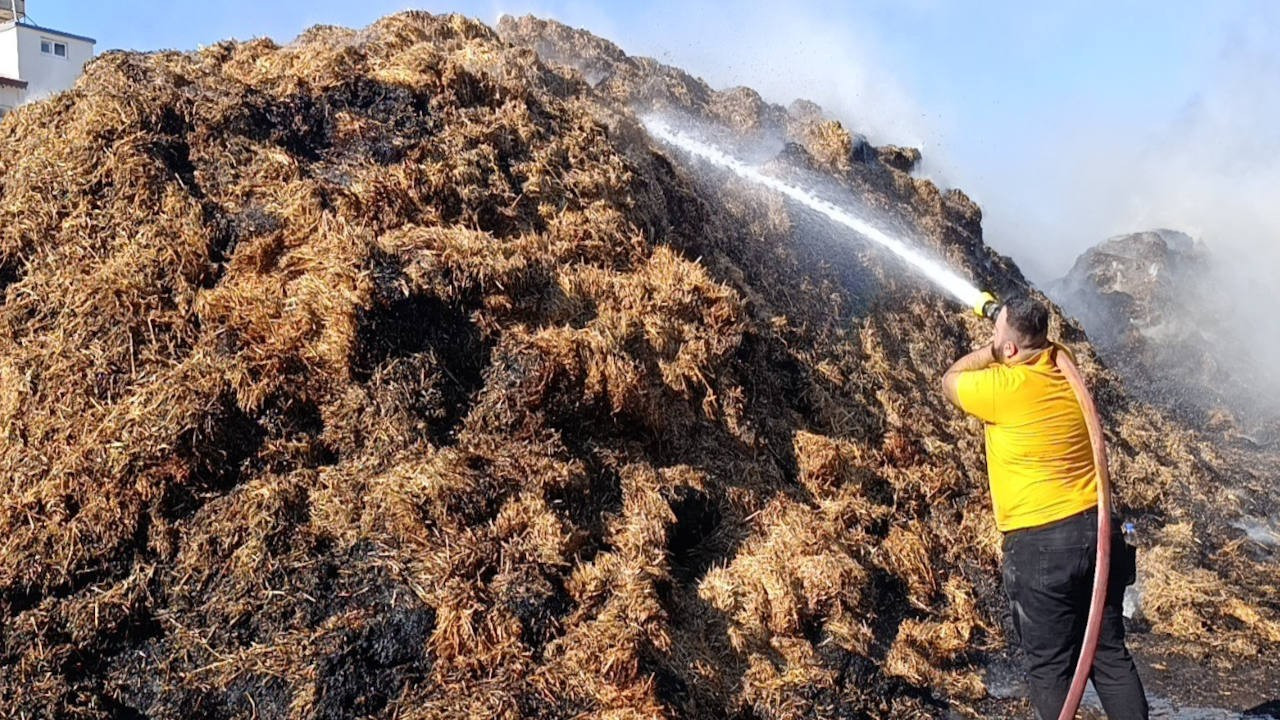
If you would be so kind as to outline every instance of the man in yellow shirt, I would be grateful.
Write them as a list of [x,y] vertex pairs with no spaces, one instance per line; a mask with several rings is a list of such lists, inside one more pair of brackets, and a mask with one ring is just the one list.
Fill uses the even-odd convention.
[[[1048,313],[1044,305],[1026,296],[1009,300],[996,318],[992,344],[960,358],[943,376],[943,389],[952,404],[984,421],[988,474],[997,527],[1003,532],[1003,578],[1016,636],[1023,652],[1030,696],[1039,719],[1056,720],[1065,700],[1080,651],[1091,598],[1097,539],[1097,473],[1086,423],[1078,399],[1054,360],[1054,353],[1067,351],[1047,340]],[[1112,536],[1112,561],[1107,598],[1091,679],[1110,720],[1147,719],[1148,707],[1140,678],[1125,645],[1122,609],[1124,587],[1133,570],[1118,530]]]

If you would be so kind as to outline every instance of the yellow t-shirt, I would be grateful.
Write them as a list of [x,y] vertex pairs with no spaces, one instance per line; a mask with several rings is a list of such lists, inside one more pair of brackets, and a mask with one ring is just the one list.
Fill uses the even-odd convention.
[[958,378],[957,393],[961,408],[984,421],[988,471],[997,528],[1004,531],[1036,526],[1064,518],[1097,505],[1096,470],[1089,436],[1081,407],[1068,381],[1055,364],[1053,352],[1066,351],[1056,345],[1025,362],[1011,365],[995,364],[981,370],[962,373]]

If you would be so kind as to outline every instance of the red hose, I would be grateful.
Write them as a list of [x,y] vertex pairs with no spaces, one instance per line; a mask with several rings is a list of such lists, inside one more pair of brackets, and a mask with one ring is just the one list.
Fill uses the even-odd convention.
[[1060,346],[1055,346],[1054,360],[1076,394],[1087,426],[1097,471],[1098,517],[1096,563],[1091,604],[1082,646],[1072,682],[1058,720],[1071,720],[1075,716],[1094,660],[1106,598],[1110,560],[1111,510],[1109,473],[1104,438],[1097,409],[1080,372],[1067,352]]

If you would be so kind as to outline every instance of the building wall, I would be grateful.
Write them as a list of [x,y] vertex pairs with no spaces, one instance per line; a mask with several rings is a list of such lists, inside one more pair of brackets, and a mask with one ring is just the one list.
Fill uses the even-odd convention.
[[11,110],[22,104],[24,93],[16,87],[8,87],[0,86],[0,108],[7,108]]
[[18,27],[11,23],[0,23],[0,76],[19,80]]
[[[23,25],[16,25],[19,78],[27,82],[26,101],[34,100],[70,88],[81,74],[84,64],[93,58],[93,43],[77,38],[72,38]],[[42,38],[67,44],[67,58],[41,53]]]
[[6,87],[0,86],[0,114],[14,108],[21,104],[24,99],[24,91],[16,88]]

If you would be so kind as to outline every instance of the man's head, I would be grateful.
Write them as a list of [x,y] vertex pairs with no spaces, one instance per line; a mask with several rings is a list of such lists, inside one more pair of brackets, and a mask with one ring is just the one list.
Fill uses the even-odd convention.
[[1004,362],[1022,358],[1047,346],[1048,311],[1042,303],[1026,295],[1019,295],[1008,300],[999,313],[994,324],[993,351],[997,360]]

